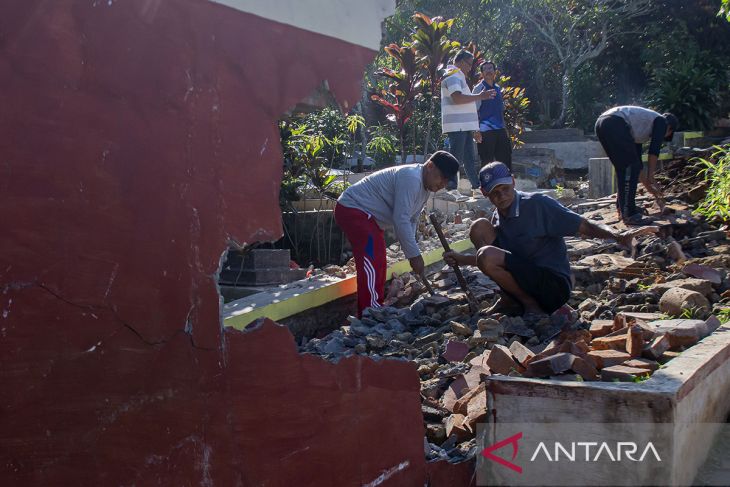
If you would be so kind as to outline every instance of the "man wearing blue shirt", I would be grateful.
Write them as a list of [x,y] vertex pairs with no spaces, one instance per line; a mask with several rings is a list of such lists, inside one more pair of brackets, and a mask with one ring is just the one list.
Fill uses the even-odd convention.
[[479,135],[477,137],[477,148],[482,165],[495,161],[503,162],[511,171],[512,144],[504,122],[504,105],[501,86],[496,83],[496,64],[491,61],[485,61],[480,66],[482,81],[474,87],[473,93],[478,94],[485,92],[493,92],[495,97],[478,102]]
[[498,284],[503,292],[500,300],[489,311],[515,314],[538,313],[553,313],[568,301],[572,288],[571,272],[564,237],[578,235],[589,238],[612,239],[627,247],[631,246],[633,238],[657,232],[658,227],[645,227],[622,233],[589,221],[545,195],[523,193],[515,190],[513,177],[506,165],[500,162],[492,162],[479,171],[481,191],[496,207],[491,220],[481,219],[474,222],[470,230],[470,237],[477,251],[475,255],[468,255],[455,252],[444,252],[444,259],[448,264],[474,265]]

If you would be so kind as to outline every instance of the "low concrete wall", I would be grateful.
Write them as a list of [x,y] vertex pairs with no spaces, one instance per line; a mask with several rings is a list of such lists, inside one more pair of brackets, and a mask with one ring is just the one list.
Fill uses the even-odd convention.
[[[726,323],[712,334],[671,361],[646,381],[639,383],[573,382],[491,376],[488,387],[491,395],[491,429],[495,437],[500,438],[500,425],[512,423],[590,423],[605,424],[608,432],[608,423],[674,423],[674,428],[669,447],[672,459],[661,472],[651,471],[638,471],[643,485],[690,485],[705,460],[713,439],[713,424],[699,425],[697,423],[723,423],[730,411],[730,402],[726,400],[730,395],[730,323]],[[601,431],[596,431],[596,437],[601,438]]]
[[606,155],[602,147],[598,141],[587,139],[580,141],[552,142],[532,143],[526,143],[521,147],[528,148],[545,148],[554,150],[556,159],[563,162],[561,166],[564,169],[587,169],[589,158],[605,157]]

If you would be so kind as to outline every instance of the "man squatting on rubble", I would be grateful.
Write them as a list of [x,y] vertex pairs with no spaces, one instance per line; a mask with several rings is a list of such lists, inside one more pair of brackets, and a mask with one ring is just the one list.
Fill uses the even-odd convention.
[[483,218],[476,220],[470,228],[470,239],[477,250],[475,255],[468,255],[452,251],[444,253],[444,259],[448,264],[471,265],[476,266],[485,274],[498,284],[502,291],[500,299],[489,311],[511,314],[553,313],[568,301],[572,288],[571,273],[564,236],[578,235],[589,238],[615,239],[619,244],[630,247],[634,237],[657,232],[657,227],[643,227],[621,234],[603,225],[596,224],[571,211],[550,197],[540,194],[532,194],[516,191],[514,179],[506,165],[500,162],[491,162],[479,172],[481,191],[496,207],[490,220]]
[[[600,115],[595,124],[595,130],[601,144],[615,169],[618,183],[617,194],[617,208],[623,222],[630,225],[643,224],[642,216],[635,202],[637,187],[640,179],[645,188],[654,196],[660,211],[664,210],[663,196],[654,178],[662,141],[670,141],[678,126],[678,118],[670,113],[660,114],[649,109],[637,106],[618,106],[610,109]],[[647,170],[643,173],[642,152],[642,144],[649,142]]]
[[456,189],[459,163],[453,155],[444,151],[437,151],[423,164],[413,164],[391,167],[376,172],[347,188],[339,198],[334,211],[335,219],[351,244],[356,265],[357,283],[358,317],[366,307],[380,307],[385,297],[386,265],[386,249],[383,229],[391,225],[414,272],[425,280],[425,266],[415,238],[418,219],[431,192],[436,192],[447,187]]

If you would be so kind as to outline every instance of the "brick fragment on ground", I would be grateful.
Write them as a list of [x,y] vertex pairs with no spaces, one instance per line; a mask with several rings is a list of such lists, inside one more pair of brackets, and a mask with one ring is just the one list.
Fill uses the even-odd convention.
[[453,411],[455,413],[467,415],[467,407],[470,401],[478,394],[486,390],[486,383],[481,383],[466,393],[454,404]]
[[445,427],[445,432],[447,437],[453,436],[454,434],[458,441],[462,441],[469,438],[471,434],[466,427],[465,422],[466,417],[461,414],[453,414],[446,418]]
[[704,320],[684,319],[675,319],[673,320],[662,320],[651,323],[656,327],[656,334],[665,334],[669,340],[670,349],[676,349],[680,347],[685,347],[693,345],[703,338],[708,335],[708,330]]
[[510,345],[509,350],[518,363],[525,366],[535,357],[535,354],[529,349],[521,343],[519,341],[515,341]]
[[604,336],[610,333],[613,329],[614,320],[593,320],[591,323],[590,330],[591,336],[595,338]]
[[507,375],[513,370],[514,370],[520,373],[524,372],[524,366],[520,365],[507,347],[500,345],[494,345],[490,352],[487,364],[491,372]]
[[466,343],[454,340],[450,340],[446,343],[446,347],[442,357],[446,360],[452,362],[459,362],[463,360],[469,352],[470,348]]
[[619,365],[632,358],[629,354],[622,351],[614,350],[595,350],[588,352],[587,356],[594,360],[598,369],[602,369],[610,366]]
[[611,349],[616,350],[626,350],[626,343],[628,338],[628,334],[622,334],[615,336],[609,336],[597,338],[591,341],[591,345],[594,350],[607,350]]
[[686,279],[679,279],[656,284],[652,285],[650,289],[663,295],[664,294],[671,289],[678,288],[685,289],[698,292],[707,298],[713,291],[713,287],[711,282],[707,280],[694,278],[688,278]]
[[597,368],[587,360],[577,356],[573,356],[573,357],[570,369],[581,376],[584,380],[589,381],[598,380],[599,376]]
[[646,345],[642,351],[642,356],[649,359],[654,360],[658,360],[660,356],[666,352],[670,347],[670,343],[669,338],[665,335],[659,335],[652,340],[648,345]]
[[695,263],[692,263],[685,266],[682,270],[683,273],[699,279],[703,279],[708,281],[715,285],[719,285],[722,284],[722,274],[718,270],[708,266]]
[[559,374],[571,369],[575,356],[569,353],[563,352],[538,360],[533,360],[527,368],[525,375],[529,377],[545,377]]
[[623,382],[632,382],[638,377],[649,377],[651,372],[645,369],[630,367],[623,365],[614,365],[616,366],[606,367],[601,370],[601,381],[612,381],[617,380]]
[[640,357],[641,355],[644,343],[643,336],[643,331],[640,325],[634,325],[629,328],[628,338],[626,344],[626,352],[633,357]]
[[653,372],[658,369],[658,363],[652,360],[639,358],[635,358],[624,362],[623,366],[624,365],[630,367],[636,368],[640,368],[648,370]]
[[461,336],[468,337],[473,334],[473,330],[468,326],[462,323],[455,321],[451,321],[450,325],[452,332],[456,334]]
[[465,422],[466,428],[474,434],[476,431],[476,427],[477,423],[485,422],[488,413],[487,408],[487,396],[486,390],[481,390],[468,402],[467,411]]

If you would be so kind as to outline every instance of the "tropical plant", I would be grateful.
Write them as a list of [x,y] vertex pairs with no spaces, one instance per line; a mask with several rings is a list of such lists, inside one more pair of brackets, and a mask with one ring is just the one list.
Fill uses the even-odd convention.
[[504,106],[504,117],[507,128],[511,138],[513,147],[515,148],[522,144],[519,137],[524,131],[527,119],[530,102],[526,95],[526,89],[516,86],[511,86],[511,77],[500,75],[498,77],[498,83],[502,88],[502,94]]
[[730,145],[721,146],[717,146],[717,151],[708,159],[700,158],[698,161],[702,167],[701,172],[707,181],[709,181],[709,187],[705,197],[696,208],[695,212],[709,219],[725,223],[730,222]]
[[418,12],[412,18],[416,25],[415,29],[411,37],[412,41],[412,46],[416,53],[418,63],[425,72],[423,77],[422,94],[428,101],[429,107],[423,147],[424,158],[429,151],[430,147],[433,114],[437,99],[440,95],[440,84],[443,77],[445,67],[454,51],[458,48],[459,43],[448,39],[447,34],[455,19],[444,20],[442,16],[431,18]]
[[415,50],[408,44],[401,46],[392,43],[384,48],[385,52],[397,62],[398,70],[386,68],[382,68],[376,72],[376,75],[385,79],[387,83],[387,88],[381,89],[379,93],[372,93],[371,99],[385,108],[388,113],[386,118],[396,125],[400,142],[401,160],[405,161],[404,129],[406,123],[413,114],[414,106],[414,101],[420,89],[420,79]]
[[367,145],[367,149],[372,155],[378,165],[385,165],[393,162],[398,151],[398,139],[387,126],[377,125],[369,128],[370,134],[370,139]]
[[715,116],[718,110],[721,86],[726,85],[724,71],[703,60],[709,53],[703,53],[699,55],[691,55],[685,58],[682,63],[673,64],[656,70],[651,82],[648,97],[651,104],[676,115],[685,129],[703,130],[712,128]]
[[730,0],[722,0],[720,9],[718,13],[718,16],[724,16],[729,23],[730,21]]

